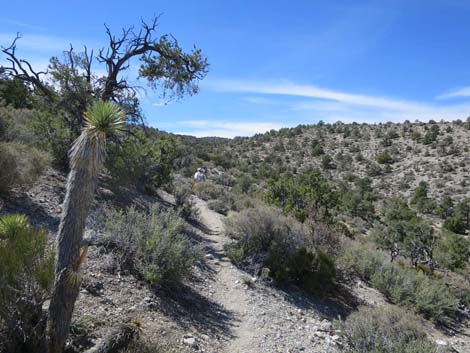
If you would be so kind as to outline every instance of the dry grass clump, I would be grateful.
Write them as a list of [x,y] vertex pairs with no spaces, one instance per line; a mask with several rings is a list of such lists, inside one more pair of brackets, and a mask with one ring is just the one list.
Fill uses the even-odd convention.
[[27,146],[23,144],[12,142],[7,142],[5,143],[0,143],[0,193],[5,193],[10,191],[14,188],[26,188],[32,185],[48,166],[51,163],[48,154],[33,147]]

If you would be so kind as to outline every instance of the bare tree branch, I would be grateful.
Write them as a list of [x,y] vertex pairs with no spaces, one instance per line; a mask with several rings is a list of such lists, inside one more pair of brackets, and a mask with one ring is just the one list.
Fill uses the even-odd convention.
[[20,33],[17,34],[11,45],[8,47],[1,47],[1,50],[6,56],[7,61],[12,65],[8,66],[2,66],[2,72],[9,76],[20,80],[27,83],[32,84],[36,88],[40,90],[46,97],[51,98],[53,97],[53,91],[47,87],[47,85],[41,80],[41,75],[45,75],[48,73],[42,71],[36,72],[28,61],[24,59],[19,59],[16,54],[16,43],[21,37]]

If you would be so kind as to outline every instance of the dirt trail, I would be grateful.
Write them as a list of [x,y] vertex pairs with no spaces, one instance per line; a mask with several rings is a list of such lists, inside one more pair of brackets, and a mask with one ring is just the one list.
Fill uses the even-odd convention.
[[225,254],[223,246],[226,239],[224,235],[224,227],[221,215],[209,209],[207,203],[197,198],[194,198],[195,206],[199,211],[200,221],[207,229],[205,236],[209,242],[208,250],[208,265],[217,273],[214,278],[213,289],[215,290],[214,297],[220,304],[233,314],[234,320],[232,328],[232,333],[233,339],[227,344],[226,351],[232,353],[253,352],[264,332],[257,326],[250,307],[250,297],[247,292],[243,287],[242,279],[245,274],[233,266]]
[[224,251],[224,243],[229,240],[224,233],[223,216],[209,209],[206,202],[195,197],[193,201],[200,214],[200,221],[206,229],[202,236],[206,239],[207,261],[209,267],[216,273],[210,283],[213,288],[212,299],[216,301],[228,311],[232,313],[231,334],[226,341],[224,352],[233,353],[301,352],[322,353],[337,352],[335,342],[338,338],[330,322],[318,313],[323,309],[320,305],[314,303],[300,294],[282,292],[258,282],[250,288],[246,285],[245,281],[250,281],[251,277],[246,273],[233,266]]

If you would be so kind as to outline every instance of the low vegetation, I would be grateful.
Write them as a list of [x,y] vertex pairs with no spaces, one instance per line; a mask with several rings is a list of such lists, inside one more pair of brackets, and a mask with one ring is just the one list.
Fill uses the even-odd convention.
[[46,153],[41,151],[36,148],[14,142],[0,142],[0,171],[0,193],[6,194],[14,189],[26,189],[32,185],[45,170],[50,163],[50,159]]
[[391,263],[386,253],[376,250],[370,244],[348,243],[339,261],[341,269],[347,272],[349,271],[383,293],[392,303],[411,307],[426,317],[443,324],[449,324],[452,320],[457,318],[460,298],[457,294],[447,287],[443,281],[435,276],[417,271],[398,261]]
[[[236,264],[257,274],[267,270],[271,278],[280,285],[295,284],[311,292],[328,289],[333,285],[335,276],[335,264],[332,256],[325,251],[324,246],[329,240],[311,236],[302,224],[283,215],[276,209],[258,205],[256,208],[245,210],[228,218],[226,224],[227,234],[235,241],[227,246],[227,254]],[[334,237],[333,233],[325,233],[324,237]]]
[[2,339],[0,343],[0,348],[12,353],[33,352],[39,347],[44,347],[45,316],[43,312],[43,305],[50,295],[54,277],[55,254],[49,245],[46,232],[33,228],[25,216],[12,214],[0,217],[0,332]]
[[[208,207],[225,217],[226,234],[231,238],[225,250],[234,264],[254,276],[266,278],[285,289],[299,287],[309,294],[329,296],[337,284],[348,286],[359,279],[384,294],[388,308],[360,308],[339,324],[346,353],[411,353],[438,352],[420,327],[422,320],[432,320],[437,328],[450,327],[467,318],[470,301],[470,246],[469,147],[470,121],[367,124],[323,123],[274,130],[248,138],[201,138],[174,135],[140,124],[143,120],[136,89],[125,77],[129,58],[142,59],[139,75],[175,98],[198,93],[197,82],[207,74],[208,63],[198,48],[185,54],[172,36],[153,38],[158,20],[142,24],[141,31],[124,31],[121,38],[109,34],[109,48],[101,52],[107,75],[99,78],[90,73],[94,54],[67,51],[63,58],[51,58],[47,80],[25,62],[12,60],[22,67],[0,67],[0,206],[28,207],[8,202],[21,200],[19,194],[35,202],[29,191],[49,167],[70,174],[58,240],[59,257],[64,264],[56,271],[56,287],[63,295],[49,306],[50,314],[66,302],[67,316],[57,310],[61,329],[50,353],[62,352],[75,299],[79,292],[79,270],[87,253],[80,243],[96,185],[117,198],[125,192],[149,200],[161,188],[172,191],[175,207],[121,208],[111,202],[91,217],[104,250],[110,252],[120,271],[136,276],[151,285],[172,287],[185,281],[202,259],[202,249],[193,239],[190,224],[198,226],[198,214],[191,201],[194,195],[207,202]],[[13,214],[0,217],[0,350],[12,353],[43,351],[46,320],[42,306],[53,297],[55,255],[46,232],[32,227],[25,216]],[[127,352],[177,351],[173,344],[157,346],[142,338],[127,348]],[[207,181],[193,184],[192,175],[202,165],[209,170]],[[109,108],[114,119],[90,118],[99,106]],[[76,320],[71,330],[87,336],[86,321]],[[17,59],[14,46],[1,49],[6,58]],[[66,270],[72,281],[59,276]],[[73,239],[73,252],[65,246]],[[105,135],[113,132],[112,137],[105,143]]]
[[397,308],[386,308],[388,309],[362,307],[357,311],[348,316],[344,322],[340,323],[341,335],[344,341],[344,347],[342,352],[349,353],[441,353],[444,351],[438,349],[435,344],[428,340],[426,332],[422,328],[422,324],[418,318],[404,310]]
[[176,211],[153,207],[147,212],[139,211],[133,207],[123,210],[105,207],[98,221],[103,243],[106,248],[114,253],[121,269],[136,273],[153,285],[173,285],[178,283],[191,273],[192,266],[196,264],[201,258],[201,253],[197,245],[193,243],[187,234],[186,227],[182,219],[178,215]]

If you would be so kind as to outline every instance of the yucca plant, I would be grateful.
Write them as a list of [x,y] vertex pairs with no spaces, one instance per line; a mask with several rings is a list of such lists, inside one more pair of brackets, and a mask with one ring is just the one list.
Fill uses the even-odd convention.
[[57,259],[54,288],[49,310],[47,330],[48,353],[62,353],[69,330],[73,309],[79,290],[79,283],[78,274],[80,266],[85,258],[87,248],[81,249],[82,241],[86,218],[93,199],[99,173],[102,168],[106,155],[106,137],[120,131],[124,127],[125,115],[118,106],[108,102],[99,101],[89,107],[84,114],[85,125],[80,136],[76,140],[69,151],[70,170],[67,182],[62,214],[57,237]]
[[13,214],[0,217],[0,326],[3,333],[0,348],[12,353],[27,352],[44,352],[44,339],[45,319],[42,308],[43,303],[48,299],[54,278],[54,262],[55,258],[53,249],[48,245],[47,233],[38,229],[31,227],[26,216]]

